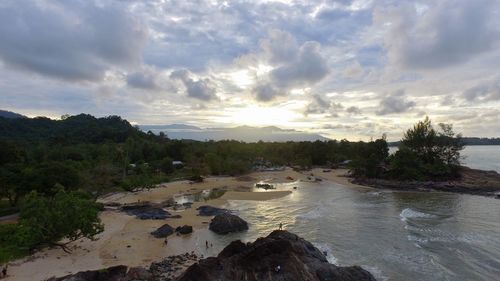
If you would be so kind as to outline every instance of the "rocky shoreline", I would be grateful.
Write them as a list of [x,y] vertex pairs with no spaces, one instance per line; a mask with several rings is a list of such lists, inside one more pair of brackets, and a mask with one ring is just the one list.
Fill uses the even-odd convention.
[[383,189],[390,189],[404,191],[419,191],[423,192],[436,191],[449,192],[465,194],[477,195],[500,198],[500,174],[494,171],[488,171],[473,169],[466,167],[461,167],[460,176],[458,179],[443,181],[402,181],[382,179],[366,178],[355,178],[350,182],[360,185]]
[[61,277],[48,279],[48,281],[157,281],[163,280],[168,281],[210,281],[214,280],[227,281],[241,280],[246,281],[260,280],[271,281],[285,280],[296,281],[306,280],[311,281],[372,281],[376,280],[369,272],[358,266],[341,267],[328,263],[326,256],[309,242],[292,233],[280,230],[275,230],[265,238],[258,238],[255,242],[245,244],[239,240],[234,241],[227,246],[215,257],[204,258],[192,253],[168,257],[159,262],[153,262],[149,268],[139,267],[129,267],[121,265],[99,270],[78,272],[78,273]]

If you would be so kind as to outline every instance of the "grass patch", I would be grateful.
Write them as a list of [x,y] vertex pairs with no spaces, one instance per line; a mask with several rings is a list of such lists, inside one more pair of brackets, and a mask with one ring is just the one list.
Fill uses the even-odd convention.
[[29,255],[29,250],[19,246],[17,239],[17,232],[18,228],[16,224],[4,224],[0,226],[0,264],[23,257]]

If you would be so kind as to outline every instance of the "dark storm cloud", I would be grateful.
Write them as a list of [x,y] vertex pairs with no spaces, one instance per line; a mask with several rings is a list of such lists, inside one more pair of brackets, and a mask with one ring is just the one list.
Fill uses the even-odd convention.
[[126,67],[141,61],[141,51],[146,38],[146,29],[120,5],[113,2],[108,5],[97,5],[91,1],[3,1],[0,5],[0,59],[7,65],[39,74],[67,80],[79,80],[96,81],[102,79],[106,71],[117,66]]
[[375,112],[378,115],[384,115],[396,113],[403,113],[413,108],[417,104],[413,101],[409,101],[406,99],[404,90],[399,90],[381,100],[379,106],[379,110]]

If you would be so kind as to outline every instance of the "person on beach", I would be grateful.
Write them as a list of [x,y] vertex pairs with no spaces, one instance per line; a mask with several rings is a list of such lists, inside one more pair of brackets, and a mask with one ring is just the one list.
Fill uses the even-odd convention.
[[3,278],[7,277],[7,269],[8,265],[6,264],[5,264],[2,269],[1,273],[2,273],[0,277]]
[[279,225],[279,230],[282,230],[282,226],[283,226],[281,222]]
[[206,247],[208,250],[209,246],[208,241],[206,239]]

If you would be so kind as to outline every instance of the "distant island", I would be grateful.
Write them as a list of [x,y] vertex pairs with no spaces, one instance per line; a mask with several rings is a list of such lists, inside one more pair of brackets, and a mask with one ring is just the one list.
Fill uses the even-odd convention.
[[[461,142],[466,146],[487,145],[500,145],[500,138],[494,138],[474,137],[462,137]],[[400,140],[395,142],[388,142],[389,147],[396,147],[400,145],[401,144]]]

